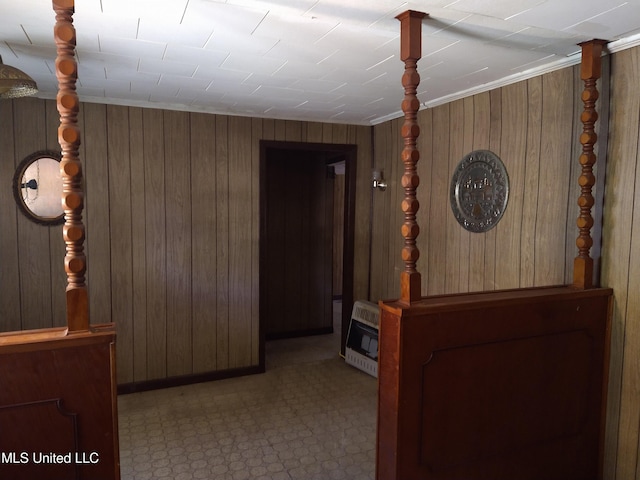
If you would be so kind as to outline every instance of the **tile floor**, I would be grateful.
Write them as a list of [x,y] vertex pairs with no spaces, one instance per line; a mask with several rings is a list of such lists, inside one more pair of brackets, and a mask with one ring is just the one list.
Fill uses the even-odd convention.
[[266,348],[266,373],[244,377],[120,396],[118,405],[122,480],[172,479],[259,480],[328,480],[332,479],[371,480],[375,477],[375,448],[377,384],[376,379],[346,364],[339,354],[339,323],[335,334],[267,342]]

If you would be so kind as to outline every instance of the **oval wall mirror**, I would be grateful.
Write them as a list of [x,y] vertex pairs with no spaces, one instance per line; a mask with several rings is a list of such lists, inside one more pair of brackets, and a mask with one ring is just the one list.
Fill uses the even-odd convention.
[[47,150],[36,152],[26,157],[17,167],[13,181],[13,190],[16,201],[21,212],[34,222],[46,225],[56,225],[64,222],[64,213],[61,202],[63,185],[60,169],[61,153]]

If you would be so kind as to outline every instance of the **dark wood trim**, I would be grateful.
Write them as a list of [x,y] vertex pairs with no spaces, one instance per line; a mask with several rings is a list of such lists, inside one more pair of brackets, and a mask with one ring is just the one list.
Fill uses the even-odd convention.
[[346,341],[354,300],[355,223],[356,199],[357,152],[356,146],[352,146],[349,152],[345,152],[345,171],[344,226],[343,255],[343,273],[341,343],[340,351],[343,356],[345,353]]
[[145,391],[175,387],[220,380],[263,373],[265,371],[263,366],[254,366],[250,367],[215,371],[151,380],[138,382],[134,382],[118,385],[117,390],[118,395],[130,394]]

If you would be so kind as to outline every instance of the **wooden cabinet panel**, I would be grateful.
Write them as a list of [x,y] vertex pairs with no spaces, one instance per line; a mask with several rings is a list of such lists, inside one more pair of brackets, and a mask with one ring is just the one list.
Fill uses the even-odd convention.
[[[0,478],[10,478],[14,480],[30,480],[38,478],[53,480],[118,480],[120,476],[118,451],[117,414],[115,372],[115,333],[112,325],[101,325],[93,331],[66,335],[66,328],[42,329],[35,331],[0,334],[0,374],[3,384],[0,394],[0,430],[5,433],[0,436],[0,451],[4,455],[0,465]],[[62,455],[58,463],[38,462],[42,455],[52,455]],[[13,452],[16,456],[8,459]]]
[[426,480],[451,480],[465,478],[548,480],[601,479],[612,291],[608,289],[578,290],[567,287],[558,287],[424,298],[409,307],[393,302],[381,303],[377,480],[421,479]]

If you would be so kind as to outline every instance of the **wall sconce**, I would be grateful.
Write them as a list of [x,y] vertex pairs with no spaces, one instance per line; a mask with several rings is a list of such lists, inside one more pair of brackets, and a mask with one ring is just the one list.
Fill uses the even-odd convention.
[[384,173],[380,170],[373,170],[372,181],[372,185],[374,189],[381,189],[379,190],[383,191],[386,189],[387,185],[386,181],[384,181],[383,174]]
[[3,64],[1,56],[0,57],[0,98],[15,98],[32,95],[38,92],[36,82],[29,76],[17,68]]

